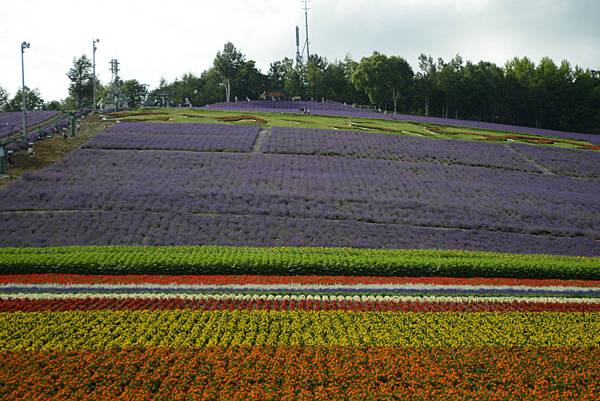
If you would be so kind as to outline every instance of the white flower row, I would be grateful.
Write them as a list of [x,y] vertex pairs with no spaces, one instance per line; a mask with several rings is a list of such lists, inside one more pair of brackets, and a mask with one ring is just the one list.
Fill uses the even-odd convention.
[[411,290],[415,291],[446,290],[452,290],[459,291],[463,290],[522,291],[573,292],[577,291],[600,294],[600,287],[572,286],[540,286],[506,285],[434,284],[411,283],[399,284],[197,284],[193,285],[187,284],[154,284],[150,283],[136,284],[69,284],[53,283],[33,284],[9,283],[0,285],[0,291],[8,288],[25,290],[29,288],[34,289],[85,289],[116,290],[127,288],[145,290],[167,290],[190,291],[215,290],[223,289],[245,291],[263,291],[267,292],[271,290],[312,291],[327,290],[331,291],[358,290],[370,291],[379,290],[383,291],[390,290]]
[[123,294],[105,293],[101,294],[91,293],[77,293],[73,294],[57,293],[42,293],[38,294],[20,293],[12,293],[10,294],[0,294],[0,300],[41,300],[98,299],[150,299],[167,300],[176,299],[193,300],[256,301],[260,300],[273,301],[303,301],[338,302],[342,301],[359,302],[377,302],[381,303],[392,302],[421,302],[425,303],[438,302],[468,303],[479,302],[513,303],[511,302],[531,303],[600,304],[600,298],[574,297],[567,298],[555,297],[543,297],[529,298],[505,296],[491,297],[463,296],[365,296],[323,295],[289,295],[255,294],[163,294],[141,293]]

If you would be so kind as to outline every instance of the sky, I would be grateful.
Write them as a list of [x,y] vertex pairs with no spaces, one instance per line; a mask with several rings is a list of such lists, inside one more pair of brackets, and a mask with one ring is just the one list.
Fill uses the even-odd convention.
[[[162,76],[170,81],[188,72],[199,74],[210,67],[215,55],[229,40],[250,59],[255,60],[259,69],[266,73],[272,61],[295,56],[295,25],[301,26],[301,41],[305,41],[303,3],[299,0],[120,0],[87,1],[83,0],[0,0],[0,85],[13,96],[21,84],[20,43],[26,41],[32,45],[25,53],[26,86],[39,89],[46,101],[66,98],[69,82],[66,74],[74,58],[86,53],[91,59],[93,39],[100,39],[96,56],[98,78],[105,84],[110,80],[109,61],[113,58],[119,59],[122,79],[136,79],[155,88]],[[466,60],[494,62],[501,65],[515,56],[528,56],[536,62],[545,55],[558,62],[564,59],[585,68],[600,69],[600,0],[312,0],[309,4],[310,50],[330,60],[342,59],[348,54],[357,60],[376,51],[403,57],[417,70],[417,57],[423,53],[448,60],[458,53]]]

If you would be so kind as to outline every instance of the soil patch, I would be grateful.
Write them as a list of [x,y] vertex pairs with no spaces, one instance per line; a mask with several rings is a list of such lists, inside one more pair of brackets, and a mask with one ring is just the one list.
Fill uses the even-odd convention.
[[145,111],[133,112],[127,111],[124,111],[120,112],[115,112],[109,113],[106,115],[112,118],[121,118],[137,116],[164,114],[164,113],[157,111]]
[[125,121],[136,122],[140,122],[159,121],[170,121],[172,118],[168,116],[155,116],[157,117],[147,118],[126,118]]
[[356,128],[361,130],[376,131],[390,132],[395,133],[399,133],[400,131],[393,129],[372,125],[363,124],[363,123],[350,122],[349,125],[350,128]]
[[266,124],[268,121],[262,118],[254,116],[248,115],[243,115],[239,116],[232,116],[216,117],[215,119],[225,122],[233,122],[246,121],[255,122],[261,124]]

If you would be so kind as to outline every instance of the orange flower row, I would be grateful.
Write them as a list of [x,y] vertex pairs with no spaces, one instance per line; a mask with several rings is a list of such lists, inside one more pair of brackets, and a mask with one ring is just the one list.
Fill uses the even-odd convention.
[[600,356],[600,348],[515,348],[493,347],[461,348],[427,348],[419,349],[388,347],[353,348],[349,347],[213,347],[201,349],[174,349],[164,348],[103,351],[47,352],[8,352],[0,354],[0,399],[52,400],[57,399],[102,400],[183,399],[216,400],[275,399],[280,400],[310,399],[323,400],[419,399],[538,400],[594,400],[600,392],[600,371],[596,368]]

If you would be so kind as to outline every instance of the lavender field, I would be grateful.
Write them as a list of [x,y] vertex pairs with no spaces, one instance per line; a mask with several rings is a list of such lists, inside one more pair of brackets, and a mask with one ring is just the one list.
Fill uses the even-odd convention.
[[554,174],[595,178],[600,178],[600,170],[599,155],[597,152],[585,151],[578,151],[574,150],[514,144],[510,146],[515,149],[530,159],[546,167]]
[[477,121],[406,114],[385,114],[374,111],[357,108],[353,106],[330,101],[321,102],[307,101],[241,101],[239,102],[223,102],[204,106],[208,109],[265,112],[274,112],[297,113],[302,109],[309,109],[311,114],[322,115],[396,120],[430,124],[508,132],[587,141],[593,144],[600,145],[600,135],[561,131],[496,123]]
[[[6,112],[4,113],[0,113],[0,139],[18,132],[22,129],[22,112]],[[27,114],[27,122],[29,127],[32,127],[48,120],[58,115],[59,111],[29,111]]]
[[273,128],[257,149],[258,128],[248,126],[181,124],[121,123],[99,135],[52,167],[25,176],[0,192],[0,246],[98,245],[105,244],[191,244],[345,246],[379,248],[440,248],[579,255],[600,255],[600,185],[597,153],[543,148],[530,145],[509,146],[505,145],[351,132]]
[[380,159],[413,162],[434,162],[498,168],[510,170],[541,172],[539,168],[522,156],[507,147],[496,144],[449,140],[436,140],[414,137],[379,134],[366,134],[361,132],[294,128],[274,127],[264,146],[264,152],[282,154],[298,154],[328,156],[354,157],[370,159]]
[[243,110],[273,112],[293,112],[297,113],[304,110],[314,114],[371,118],[381,118],[383,114],[368,110],[359,109],[349,105],[328,101],[324,102],[306,101],[262,101],[257,101],[223,102],[204,106],[208,109],[225,110]]
[[85,148],[109,149],[165,150],[212,151],[247,152],[251,150],[260,129],[255,126],[243,126],[200,124],[139,123],[133,123],[123,122],[107,130],[84,145]]

